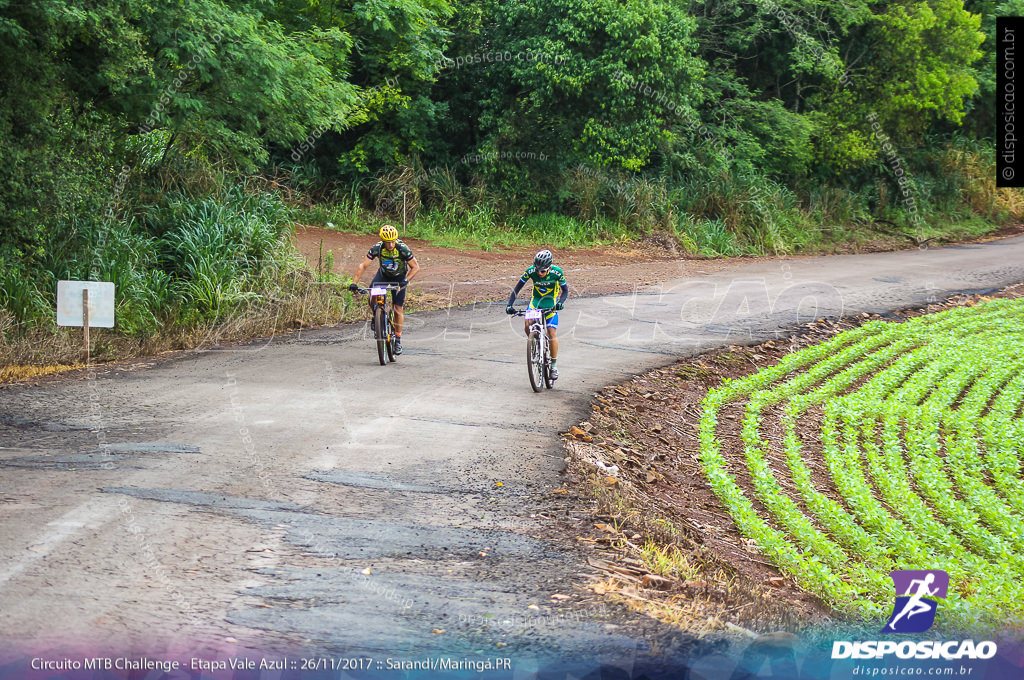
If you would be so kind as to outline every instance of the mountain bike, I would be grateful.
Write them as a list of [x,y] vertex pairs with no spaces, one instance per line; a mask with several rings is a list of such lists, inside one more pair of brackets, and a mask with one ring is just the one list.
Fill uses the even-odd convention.
[[554,382],[551,377],[550,340],[547,333],[547,324],[544,313],[551,310],[533,309],[526,310],[515,310],[514,316],[524,316],[530,323],[527,341],[527,366],[531,386],[535,392],[540,392],[543,386],[550,389]]
[[397,360],[394,346],[396,339],[393,326],[393,302],[387,291],[396,291],[401,289],[400,284],[388,284],[386,285],[372,285],[369,289],[359,288],[358,292],[362,294],[369,294],[372,317],[372,323],[379,361],[382,366],[386,364],[389,359],[392,363]]

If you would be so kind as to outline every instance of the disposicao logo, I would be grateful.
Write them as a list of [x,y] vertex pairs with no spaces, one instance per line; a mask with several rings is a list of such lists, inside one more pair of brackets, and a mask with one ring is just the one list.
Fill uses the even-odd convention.
[[[934,623],[939,599],[946,599],[950,578],[944,570],[898,570],[890,573],[897,593],[892,614],[881,633],[921,633],[931,628]],[[997,652],[997,644],[992,641],[957,640],[937,641],[896,641],[891,639],[866,641],[833,641],[832,659],[882,659],[891,654],[900,659],[940,659],[944,660],[979,659],[991,659]]]
[[934,624],[938,604],[937,599],[946,599],[950,576],[943,570],[898,570],[891,573],[897,595],[892,615],[881,632],[888,633],[919,633],[927,631]]

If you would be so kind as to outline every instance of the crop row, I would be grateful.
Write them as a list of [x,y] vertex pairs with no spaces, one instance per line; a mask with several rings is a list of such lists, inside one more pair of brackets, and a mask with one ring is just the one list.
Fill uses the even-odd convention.
[[[887,573],[895,569],[946,569],[953,585],[946,611],[950,622],[1001,621],[1006,615],[1020,616],[1024,600],[1024,488],[1021,478],[1024,386],[1024,302],[998,300],[918,318],[902,324],[872,323],[791,355],[774,366],[718,387],[705,397],[699,431],[702,464],[710,484],[738,526],[781,569],[838,608],[874,617],[891,607],[892,583]],[[742,452],[754,495],[748,496],[730,473],[717,433],[719,411],[727,405],[743,406]],[[812,471],[821,460],[830,483],[819,489]],[[776,421],[782,432],[781,450],[766,433]],[[820,413],[820,429],[808,431],[810,411]],[[781,453],[786,465],[772,467]]]

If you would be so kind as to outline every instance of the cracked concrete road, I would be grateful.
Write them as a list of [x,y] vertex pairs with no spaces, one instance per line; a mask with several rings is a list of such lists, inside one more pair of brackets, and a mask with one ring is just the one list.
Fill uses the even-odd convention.
[[71,651],[206,656],[288,653],[297,650],[405,658],[432,651],[539,659],[620,657],[648,651],[659,626],[608,612],[582,594],[584,565],[571,537],[555,535],[550,512],[579,512],[551,491],[560,485],[564,463],[558,435],[585,413],[593,390],[712,347],[784,336],[788,328],[814,317],[899,309],[961,291],[996,288],[1024,280],[1024,236],[992,242],[934,250],[758,263],[723,273],[670,282],[632,295],[572,298],[561,316],[561,379],[554,390],[533,394],[524,369],[521,323],[503,314],[503,302],[411,315],[406,322],[406,352],[395,365],[379,366],[365,324],[320,329],[134,366],[102,366],[92,375],[0,389],[0,658]]

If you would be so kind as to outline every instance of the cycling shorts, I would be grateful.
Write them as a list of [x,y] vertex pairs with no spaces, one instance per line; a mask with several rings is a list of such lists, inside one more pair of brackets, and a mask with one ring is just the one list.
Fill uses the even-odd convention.
[[[408,286],[396,291],[391,291],[393,303],[396,306],[403,306],[405,299]],[[378,272],[374,277],[371,283],[371,286],[379,284],[385,285],[392,284],[401,284],[401,279],[391,279],[384,277]]]
[[[558,328],[558,313],[552,308],[548,308],[545,310],[545,319],[548,327]],[[532,302],[531,302],[528,309],[535,309]]]

